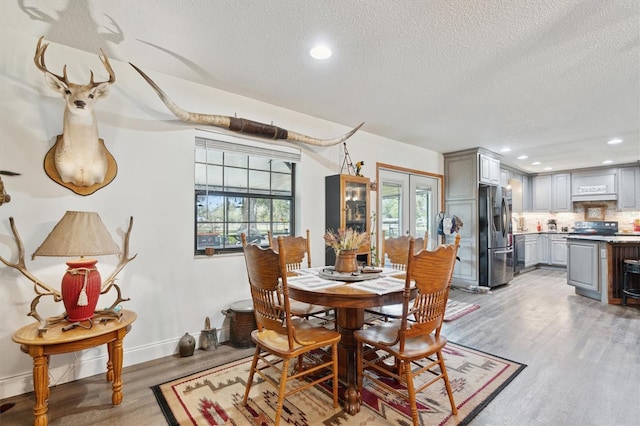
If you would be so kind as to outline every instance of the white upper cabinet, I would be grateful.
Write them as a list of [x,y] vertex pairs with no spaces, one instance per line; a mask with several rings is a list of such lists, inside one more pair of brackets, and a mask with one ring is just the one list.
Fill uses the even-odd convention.
[[571,175],[568,173],[559,173],[557,174],[540,175],[532,177],[532,198],[533,204],[532,208],[534,212],[572,212],[571,195],[570,191],[571,185]]
[[500,160],[489,156],[484,154],[479,154],[479,182],[484,184],[493,185],[500,185],[501,174],[500,167]]

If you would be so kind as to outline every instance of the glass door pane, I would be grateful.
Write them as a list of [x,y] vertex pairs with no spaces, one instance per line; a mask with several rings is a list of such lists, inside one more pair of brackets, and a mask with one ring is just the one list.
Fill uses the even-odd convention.
[[440,204],[440,192],[441,178],[385,169],[379,169],[379,176],[381,189],[379,201],[379,220],[380,236],[383,229],[387,237],[396,237],[400,235],[410,235],[416,238],[423,237],[426,231],[429,235],[429,247],[435,247],[437,239],[436,215],[442,208]]

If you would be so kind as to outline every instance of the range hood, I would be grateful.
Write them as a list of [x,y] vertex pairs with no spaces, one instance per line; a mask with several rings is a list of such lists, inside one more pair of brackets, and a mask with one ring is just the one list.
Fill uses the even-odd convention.
[[584,172],[577,172],[572,174],[572,196],[571,198],[573,202],[595,201],[613,201],[617,200],[616,174],[616,170],[602,170],[604,171]]

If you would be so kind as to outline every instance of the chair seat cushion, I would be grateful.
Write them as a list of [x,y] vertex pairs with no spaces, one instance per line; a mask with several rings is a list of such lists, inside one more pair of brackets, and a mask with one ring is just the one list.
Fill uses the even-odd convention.
[[381,324],[368,327],[354,332],[354,337],[358,341],[371,346],[385,350],[398,359],[409,360],[419,359],[439,351],[447,344],[447,338],[441,335],[436,338],[435,333],[425,334],[405,339],[405,349],[401,353],[399,343],[388,347],[384,342],[391,343],[396,339],[400,325],[400,321],[391,321]]

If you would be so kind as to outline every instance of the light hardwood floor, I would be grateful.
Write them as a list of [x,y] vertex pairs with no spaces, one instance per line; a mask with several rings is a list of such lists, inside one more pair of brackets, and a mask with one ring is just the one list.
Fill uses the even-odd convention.
[[[474,294],[453,289],[451,299],[480,304],[480,309],[445,325],[443,331],[449,340],[526,364],[527,368],[510,384],[472,421],[471,425],[598,425],[640,425],[640,308],[606,305],[575,294],[573,288],[566,285],[565,272],[541,269],[517,276],[510,284],[494,290],[489,294]],[[50,425],[162,425],[166,423],[151,391],[150,386],[223,363],[233,358],[252,354],[252,349],[238,350],[224,345],[216,350],[208,352],[197,350],[194,356],[186,358],[172,356],[125,368],[123,373],[124,399],[121,405],[114,407],[110,404],[111,391],[102,374],[52,388],[49,403]],[[33,394],[27,394],[3,400],[2,404],[16,404],[0,416],[0,425],[32,425]]]

